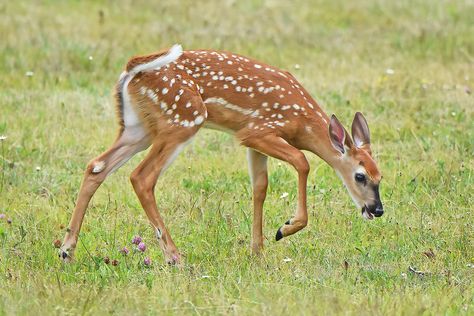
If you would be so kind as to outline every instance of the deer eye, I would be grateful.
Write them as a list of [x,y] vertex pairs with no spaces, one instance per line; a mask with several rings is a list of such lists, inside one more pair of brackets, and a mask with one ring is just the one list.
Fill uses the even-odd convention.
[[366,180],[366,176],[364,174],[360,173],[356,173],[355,176],[355,180],[360,183],[364,183]]

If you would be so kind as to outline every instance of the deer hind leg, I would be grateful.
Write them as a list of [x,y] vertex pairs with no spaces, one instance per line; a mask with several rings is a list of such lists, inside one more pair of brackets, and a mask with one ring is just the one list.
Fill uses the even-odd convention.
[[146,214],[154,230],[159,243],[168,264],[179,264],[181,259],[180,254],[173,241],[169,232],[165,226],[163,219],[157,207],[154,192],[155,185],[159,177],[173,161],[191,139],[198,129],[196,126],[195,128],[186,130],[175,131],[172,138],[163,138],[158,135],[152,146],[151,150],[146,157],[132,173],[130,178],[135,191]]
[[293,234],[306,227],[308,221],[306,197],[306,187],[309,170],[309,165],[303,153],[299,150],[289,144],[283,138],[271,134],[263,137],[247,139],[242,142],[245,146],[250,147],[262,153],[287,162],[291,164],[296,170],[298,174],[298,200],[297,209],[293,217],[289,220],[281,227],[278,230],[275,237],[277,241],[285,237]]
[[268,183],[267,166],[267,156],[260,153],[250,148],[249,147],[247,153],[249,168],[249,172],[251,179],[253,190],[253,204],[254,208],[252,230],[252,234],[251,249],[254,254],[259,254],[263,248],[263,206],[266,196]]
[[72,216],[59,253],[60,258],[67,263],[72,260],[85,213],[89,203],[93,195],[109,174],[116,170],[137,153],[145,149],[149,146],[149,141],[147,135],[139,125],[132,127],[126,127],[111,147],[106,151],[97,157],[90,161],[86,168],[74,211]]
[[159,177],[173,161],[202,125],[207,115],[207,110],[196,89],[181,85],[171,87],[167,95],[160,95],[159,107],[157,102],[141,101],[142,109],[148,103],[150,109],[162,109],[161,113],[157,111],[153,112],[155,121],[153,131],[152,148],[146,157],[131,174],[131,182],[143,208],[156,234],[157,239],[164,254],[166,262],[170,264],[180,264],[180,255],[170,235],[158,210],[154,194],[154,188]]

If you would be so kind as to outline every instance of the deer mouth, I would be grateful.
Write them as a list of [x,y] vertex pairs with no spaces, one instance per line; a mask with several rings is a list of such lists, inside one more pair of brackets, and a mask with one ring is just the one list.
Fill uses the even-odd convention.
[[373,220],[374,218],[374,216],[369,210],[366,206],[364,206],[361,211],[362,213],[363,218],[367,220]]

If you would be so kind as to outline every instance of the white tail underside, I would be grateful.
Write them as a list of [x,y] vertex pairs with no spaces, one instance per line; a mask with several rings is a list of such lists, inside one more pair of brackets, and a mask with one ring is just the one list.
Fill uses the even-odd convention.
[[128,85],[135,75],[143,71],[150,71],[164,66],[178,59],[181,55],[183,53],[182,46],[178,44],[174,44],[170,49],[166,55],[161,56],[150,62],[143,64],[137,65],[131,70],[127,73],[122,74],[121,78],[125,76],[124,82],[122,87],[123,105],[123,115],[124,123],[125,127],[130,126],[136,126],[141,124],[140,120],[130,104],[130,98],[127,91]]
[[178,44],[174,44],[170,49],[166,55],[161,56],[150,62],[144,64],[136,65],[133,69],[129,71],[128,75],[132,77],[138,73],[142,71],[146,71],[153,70],[166,65],[178,59],[181,55],[183,53],[182,46]]

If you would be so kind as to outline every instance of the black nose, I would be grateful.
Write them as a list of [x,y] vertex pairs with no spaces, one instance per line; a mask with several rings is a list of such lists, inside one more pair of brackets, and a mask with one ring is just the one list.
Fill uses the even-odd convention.
[[375,211],[372,212],[375,217],[379,217],[383,215],[384,211],[383,212],[383,207],[381,206],[377,206],[375,210]]

